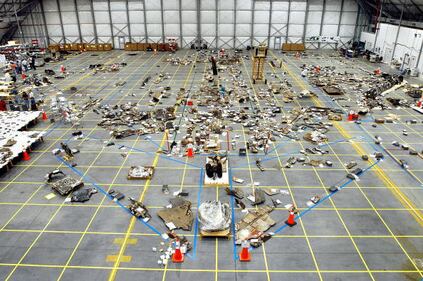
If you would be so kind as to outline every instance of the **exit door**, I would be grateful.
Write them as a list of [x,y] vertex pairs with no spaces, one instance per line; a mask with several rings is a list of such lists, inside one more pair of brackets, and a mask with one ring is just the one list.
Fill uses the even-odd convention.
[[125,38],[124,36],[120,36],[118,37],[119,43],[119,49],[124,49],[125,45]]
[[278,37],[274,37],[274,49],[276,50],[280,50],[281,48],[281,38],[279,35]]

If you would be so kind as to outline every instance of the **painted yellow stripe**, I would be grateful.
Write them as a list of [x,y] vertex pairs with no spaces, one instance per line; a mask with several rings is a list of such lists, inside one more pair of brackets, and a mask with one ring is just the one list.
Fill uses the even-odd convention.
[[[220,273],[265,273],[267,270],[260,269],[222,269],[217,271]],[[164,268],[156,267],[157,268],[149,267],[119,267],[118,270],[135,271],[156,271],[160,272],[165,270]],[[213,273],[217,270],[213,269],[175,268],[167,268],[166,271],[179,272],[211,272]],[[403,270],[375,269],[370,272],[377,273],[418,273],[423,271],[421,270]],[[74,265],[70,266],[67,266],[67,268],[74,269],[90,269],[105,270],[109,270],[113,267],[107,266],[83,266]],[[64,265],[36,264],[19,264],[19,267],[27,267],[50,268],[61,268],[65,267]],[[367,273],[367,270],[321,270],[322,273],[352,273],[356,274],[363,273]],[[316,270],[278,270],[268,270],[271,273],[316,273]],[[18,264],[10,263],[0,263],[0,266],[15,266]]]
[[[381,181],[390,189],[392,193],[397,199],[409,212],[418,223],[423,227],[423,215],[417,208],[413,202],[401,191],[399,187],[394,184],[388,177],[384,171],[376,164],[372,170]],[[304,82],[297,77],[288,67],[284,66],[284,70],[288,72],[288,73],[296,82],[302,89],[308,89]],[[340,132],[343,137],[347,139],[352,138],[338,122],[333,122],[335,128]],[[361,155],[366,154],[363,148],[356,142],[352,142],[352,145],[357,152]],[[317,106],[322,106],[322,103],[317,99],[313,96],[313,101]]]
[[121,262],[131,262],[132,258],[132,256],[120,256],[118,259],[118,255],[109,255],[106,257],[106,261],[109,262],[117,262],[119,260]]
[[[133,245],[137,244],[138,240],[137,238],[131,238],[126,241],[127,244]],[[113,242],[114,244],[121,245],[124,243],[124,238],[115,238]]]
[[[117,271],[120,265],[120,258],[126,250],[127,246],[126,242],[129,238],[135,225],[136,220],[135,217],[132,217],[126,233],[125,235],[124,242],[119,252],[118,257],[118,258],[115,263],[108,279],[109,281],[113,281],[116,277]],[[148,179],[145,184],[144,189],[138,201],[143,201],[145,194],[148,189],[152,179]],[[159,159],[160,155],[159,151],[157,151],[152,165],[154,167],[156,167]],[[190,76],[194,67],[195,63],[193,63],[186,79],[184,86],[187,84],[188,79]],[[163,134],[163,136],[159,146],[162,147],[167,139],[165,134]],[[197,58],[198,53],[195,57]]]
[[[305,238],[316,269],[318,275],[320,280],[323,280],[320,269],[309,239],[305,228],[302,222],[302,220],[300,217],[300,224],[305,235]],[[263,249],[263,254],[267,277],[268,280],[271,280],[266,255],[265,245],[264,244],[262,245]],[[296,205],[295,199],[291,190],[291,188],[286,176],[284,169],[281,169],[281,172],[284,177],[287,184],[287,187],[290,192],[290,196],[293,203]],[[247,69],[246,68],[244,61],[243,60],[244,67],[248,76],[249,81],[252,88],[257,101],[259,100],[257,96],[256,91],[253,84],[252,85],[252,80]],[[250,176],[251,182],[253,182],[252,169],[249,159],[249,153],[247,150],[247,157],[248,165],[250,172]],[[244,128],[242,128],[243,132],[244,141],[246,142],[245,131],[244,133]],[[278,157],[278,161],[281,168],[282,164],[280,158]],[[275,150],[276,155],[278,156],[278,154],[277,150]],[[260,104],[261,103],[257,102],[260,108],[261,110]],[[273,142],[273,146],[275,147],[275,145]]]

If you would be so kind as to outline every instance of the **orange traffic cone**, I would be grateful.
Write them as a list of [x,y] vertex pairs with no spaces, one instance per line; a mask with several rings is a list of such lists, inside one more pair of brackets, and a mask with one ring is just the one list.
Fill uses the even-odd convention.
[[42,111],[42,120],[45,120],[43,121],[47,120],[48,120],[48,119],[47,115],[45,111]]
[[287,225],[291,227],[297,224],[295,221],[295,214],[292,210],[291,212],[290,210],[288,218],[285,222]]
[[249,245],[248,241],[243,241],[242,244],[242,248],[241,252],[239,256],[239,260],[242,262],[250,262],[251,260],[251,253],[249,251]]
[[194,156],[193,148],[192,147],[188,147],[187,151],[187,155],[189,158],[193,158]]
[[180,247],[180,243],[181,242],[177,241],[175,243],[175,250],[172,256],[172,262],[175,263],[182,263],[184,260],[184,256],[182,252],[181,251]]
[[25,161],[29,161],[31,159],[29,154],[26,149],[25,151],[24,149],[23,153],[23,157],[21,158]]

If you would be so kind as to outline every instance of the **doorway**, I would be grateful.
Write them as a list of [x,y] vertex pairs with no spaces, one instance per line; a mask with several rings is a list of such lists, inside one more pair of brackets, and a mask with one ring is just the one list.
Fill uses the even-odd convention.
[[125,45],[125,38],[124,36],[120,36],[118,37],[119,45],[119,49],[122,49],[120,50],[124,49]]
[[274,49],[276,50],[280,50],[281,48],[281,37],[279,36],[275,37],[274,38]]

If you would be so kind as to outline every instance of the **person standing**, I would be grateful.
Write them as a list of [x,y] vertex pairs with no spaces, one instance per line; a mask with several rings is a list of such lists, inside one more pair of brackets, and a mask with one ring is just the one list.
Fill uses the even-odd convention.
[[30,106],[31,111],[37,111],[38,109],[37,104],[34,97],[30,97],[30,104],[31,108]]
[[28,70],[28,61],[25,59],[23,59],[22,62],[22,66],[24,71],[27,72]]
[[28,111],[29,109],[29,96],[25,91],[22,95],[23,101],[24,101],[24,105],[22,107],[23,111]]
[[36,57],[32,56],[30,58],[30,67],[32,70],[36,70],[35,62],[35,58]]
[[0,111],[7,111],[7,105],[5,101],[4,100],[0,100]]

